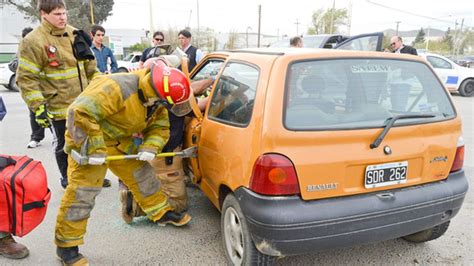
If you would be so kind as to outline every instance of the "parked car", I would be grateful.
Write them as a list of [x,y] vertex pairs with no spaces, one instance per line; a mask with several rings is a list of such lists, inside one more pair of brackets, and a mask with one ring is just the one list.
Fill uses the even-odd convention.
[[[463,170],[464,146],[461,130],[461,120],[449,95],[427,62],[420,57],[386,53],[316,49],[276,49],[264,48],[212,53],[206,56],[190,75],[194,81],[218,72],[204,115],[198,113],[186,126],[185,147],[198,146],[198,157],[187,160],[186,169],[192,180],[221,212],[221,229],[224,248],[228,261],[234,265],[272,262],[275,258],[402,237],[408,241],[418,243],[436,239],[445,233],[451,220],[460,209],[468,188],[468,184]],[[346,43],[346,47],[355,47],[365,42],[354,39],[355,43]]]
[[10,71],[10,69],[8,67],[8,63],[4,63],[0,64],[0,85],[2,85],[6,87],[8,89],[13,91],[17,91],[19,90],[16,84],[16,81],[15,76],[16,76],[15,72]]
[[122,60],[117,60],[118,70],[116,71],[120,73],[124,72],[128,72],[133,71],[138,69],[140,58],[142,54],[141,52],[133,52],[128,55]]
[[460,66],[449,59],[443,56],[435,54],[429,53],[424,53],[419,55],[424,58],[431,64],[435,71],[438,75],[449,91],[454,92],[459,92],[462,96],[469,97],[474,96],[474,69],[464,67]]
[[474,56],[467,56],[457,61],[457,63],[461,66],[470,68],[474,67]]

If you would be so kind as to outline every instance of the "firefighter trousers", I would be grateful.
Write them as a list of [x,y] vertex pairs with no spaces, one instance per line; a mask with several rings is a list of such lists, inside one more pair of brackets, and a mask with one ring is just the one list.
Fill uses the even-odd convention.
[[[148,162],[133,160],[124,160],[112,161],[102,165],[80,165],[69,156],[68,159],[69,164],[68,171],[69,183],[63,196],[57,218],[55,233],[55,244],[60,247],[71,247],[80,245],[84,243],[83,239],[86,232],[87,221],[94,206],[96,197],[101,191],[103,182],[107,169],[110,169],[130,190],[141,208],[147,215],[150,220],[155,221],[159,220],[166,212],[173,209],[167,200],[166,196],[160,189],[160,182],[156,179],[154,170]],[[114,146],[108,148],[108,155],[121,155],[124,154]]]
[[[161,188],[163,192],[167,195],[169,203],[173,207],[176,212],[181,212],[187,210],[187,194],[185,180],[185,175],[183,169],[183,162],[181,157],[175,156],[172,164],[168,165],[165,158],[157,158],[151,161],[150,162],[151,166],[153,167],[157,177],[161,184]],[[178,148],[173,151],[179,151],[182,150]]]

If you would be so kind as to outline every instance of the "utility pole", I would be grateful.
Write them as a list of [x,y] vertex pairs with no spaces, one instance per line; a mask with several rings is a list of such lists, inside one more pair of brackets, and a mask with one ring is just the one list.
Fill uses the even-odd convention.
[[349,18],[348,23],[348,34],[350,37],[351,33],[352,17],[352,2],[353,1],[349,0],[348,17]]
[[334,21],[335,4],[335,0],[333,0],[333,4],[331,12],[330,30],[329,34],[332,34],[333,33]]
[[152,4],[152,0],[149,0],[149,20],[150,26],[149,24],[151,35],[152,37],[154,33],[153,18],[153,14],[152,9],[153,11]]
[[425,48],[427,52],[429,48],[429,43],[430,39],[429,41],[430,35],[430,31],[431,25],[429,25],[428,28],[427,33],[426,44]]
[[91,24],[93,25],[95,24],[94,15],[93,0],[90,0],[90,10],[91,20]]
[[248,26],[246,30],[246,48],[250,47],[249,46],[248,37],[248,31],[253,29],[249,26]]
[[257,47],[260,47],[260,43],[261,27],[261,5],[259,5],[258,8],[258,32]]
[[299,24],[301,24],[297,18],[296,21],[294,24],[296,24],[296,36],[300,35],[299,34]]
[[199,10],[199,0],[197,0],[197,31],[196,46],[199,47],[200,31]]
[[453,44],[452,51],[451,50],[451,55],[454,55],[455,53],[455,49],[456,51],[455,47],[457,36],[457,27],[458,23],[457,22],[457,18],[455,21],[454,36],[453,41],[452,39]]
[[[454,52],[454,57],[457,61],[458,57],[459,47],[459,42],[457,42],[457,31],[455,31],[455,38],[453,42]],[[459,31],[462,35],[462,30],[464,22],[464,18],[462,18],[460,27]]]
[[401,22],[402,21],[398,21],[394,22],[396,23],[396,36],[398,36],[399,29],[399,25]]
[[187,28],[190,28],[190,23],[192,16],[192,9],[190,9],[190,11],[187,24]]

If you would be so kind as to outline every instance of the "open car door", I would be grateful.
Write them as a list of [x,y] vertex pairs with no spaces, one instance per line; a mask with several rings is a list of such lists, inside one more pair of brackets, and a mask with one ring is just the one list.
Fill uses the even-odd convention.
[[351,37],[335,46],[334,49],[348,50],[371,51],[382,51],[383,36],[384,36],[383,32],[374,32],[376,33],[371,33],[358,35]]
[[201,61],[193,70],[190,74],[190,78],[191,82],[209,78],[214,75],[215,79],[213,85],[200,95],[195,95],[195,100],[193,109],[194,115],[193,117],[187,118],[185,127],[184,148],[194,147],[198,147],[197,157],[193,158],[187,158],[184,163],[184,171],[190,176],[193,183],[200,183],[201,175],[199,164],[199,146],[201,131],[201,124],[203,117],[203,115],[197,106],[197,102],[204,100],[210,95],[212,90],[218,79],[226,58],[223,54],[222,56],[216,55],[213,55],[204,57]]

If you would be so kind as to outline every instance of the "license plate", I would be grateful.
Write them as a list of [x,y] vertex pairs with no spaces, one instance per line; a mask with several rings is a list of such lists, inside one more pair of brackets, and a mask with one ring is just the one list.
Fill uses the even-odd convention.
[[365,188],[373,188],[392,185],[405,183],[407,179],[408,161],[403,161],[401,162],[397,162],[367,166],[365,174]]

